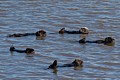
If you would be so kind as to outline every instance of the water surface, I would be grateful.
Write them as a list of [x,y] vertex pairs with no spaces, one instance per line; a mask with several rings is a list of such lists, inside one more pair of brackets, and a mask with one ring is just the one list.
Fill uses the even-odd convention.
[[[120,50],[119,51],[120,45],[120,38],[119,34],[120,26],[120,0],[0,0],[0,7],[0,42],[1,46],[0,47],[0,79],[7,80],[41,80],[39,79],[48,80],[88,80],[115,80],[113,79],[120,80]],[[70,63],[75,59],[83,59],[84,63],[82,68],[78,67],[79,68],[70,67],[72,68],[59,68],[55,71],[50,69],[49,71],[47,68],[54,60],[58,60],[58,64]],[[115,46],[109,46],[101,44],[88,44],[82,45],[77,42],[80,39],[85,36],[91,40],[102,39],[109,36],[115,38]],[[36,36],[30,36],[15,38],[11,38],[5,37],[9,34],[31,32],[35,32],[42,29],[47,32],[47,37],[43,40],[36,40]],[[88,27],[90,31],[90,35],[69,34],[61,35],[57,33],[63,26],[68,30],[77,30],[81,27]],[[35,49],[36,55],[33,57],[29,57],[25,54],[17,53],[18,52],[10,53],[8,48],[12,45],[19,49],[24,49],[28,47]],[[49,34],[54,33],[56,34]]]

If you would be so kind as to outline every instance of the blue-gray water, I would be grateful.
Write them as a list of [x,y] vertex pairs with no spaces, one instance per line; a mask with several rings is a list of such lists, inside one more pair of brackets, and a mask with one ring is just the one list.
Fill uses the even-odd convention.
[[[1,43],[0,50],[0,79],[3,80],[88,80],[120,80],[120,0],[0,0],[0,45]],[[101,44],[88,44],[82,45],[75,41],[77,41],[87,35],[71,34],[59,35],[57,32],[64,27],[68,30],[78,30],[79,28],[84,26],[89,28],[90,32],[86,39],[94,40],[98,39],[102,39],[109,36],[115,38],[115,46],[108,46]],[[66,68],[58,68],[56,72],[51,69],[46,69],[54,60],[58,60],[58,64],[70,63],[75,59],[82,59],[84,62],[83,67],[81,68],[74,69],[74,67]],[[5,37],[9,34],[31,32],[35,32],[42,29],[47,32],[47,36],[45,40],[36,40],[36,36],[30,36],[15,38],[9,38]],[[28,47],[35,49],[36,55],[33,57],[28,57],[23,53],[16,53],[18,52],[10,53],[8,48],[13,45],[18,49],[24,49]],[[55,33],[57,34],[49,34],[51,33]]]

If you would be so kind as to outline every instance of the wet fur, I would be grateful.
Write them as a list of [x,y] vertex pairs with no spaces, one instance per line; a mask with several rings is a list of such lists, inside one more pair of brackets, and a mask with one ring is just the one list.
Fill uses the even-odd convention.
[[82,60],[76,59],[72,62],[72,63],[60,65],[57,65],[57,60],[54,61],[48,68],[48,69],[52,68],[52,69],[60,67],[71,67],[82,66],[83,62]]
[[34,35],[44,37],[46,36],[46,32],[44,30],[40,30],[35,33],[17,33],[8,35],[7,37],[21,37],[25,36]]
[[59,32],[59,34],[65,34],[63,33],[74,34],[88,34],[89,32],[88,28],[86,27],[82,27],[84,28],[80,28],[80,30],[76,31],[69,31],[64,29],[66,28],[62,28]]
[[12,46],[11,48],[10,46],[10,51],[15,51],[20,53],[33,54],[34,54],[34,49],[30,48],[26,48],[26,50],[22,50],[14,49],[16,48]]
[[99,40],[91,41],[85,39],[87,38],[84,38],[80,40],[79,39],[79,43],[84,43],[82,44],[88,43],[92,43],[105,44],[113,44],[114,43],[114,39],[111,37],[107,37],[103,40]]

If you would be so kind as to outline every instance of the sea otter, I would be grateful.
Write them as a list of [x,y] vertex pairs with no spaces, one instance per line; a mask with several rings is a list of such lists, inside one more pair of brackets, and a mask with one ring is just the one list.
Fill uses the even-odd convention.
[[88,28],[87,27],[83,27],[81,28],[77,31],[68,31],[64,29],[66,28],[62,28],[59,32],[59,34],[65,34],[63,33],[74,34],[88,34],[89,32]]
[[71,67],[82,66],[83,62],[82,60],[76,59],[72,62],[72,63],[60,65],[57,65],[57,60],[56,60],[47,68],[50,69],[50,68],[53,69],[59,67]]
[[36,53],[34,51],[34,49],[30,48],[26,48],[26,50],[22,50],[14,49],[16,48],[12,46],[11,48],[10,46],[10,51],[15,51],[21,53],[32,54]]
[[42,37],[45,37],[46,35],[46,31],[42,30],[40,30],[35,33],[17,33],[8,35],[7,37],[21,37],[25,36],[34,35]]
[[110,44],[114,44],[114,39],[111,37],[107,37],[103,40],[99,40],[91,41],[87,41],[86,38],[84,38],[80,40],[79,39],[79,43],[93,43],[104,44],[109,45]]

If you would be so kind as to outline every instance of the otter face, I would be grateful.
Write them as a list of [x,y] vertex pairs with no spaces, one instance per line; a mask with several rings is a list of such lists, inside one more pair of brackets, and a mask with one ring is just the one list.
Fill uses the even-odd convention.
[[106,37],[105,40],[105,44],[107,44],[114,43],[114,39],[111,37]]
[[30,48],[26,48],[26,49],[25,53],[28,54],[34,54],[34,52],[35,54],[34,49]]
[[81,29],[80,27],[80,32],[86,34],[90,33],[89,32],[89,29],[86,27],[82,27]]
[[45,37],[46,37],[46,32],[43,30],[38,31],[36,32],[36,36]]
[[62,28],[59,32],[59,34],[64,34],[65,30],[65,28]]
[[81,66],[83,63],[83,61],[78,59],[76,59],[71,63],[75,66]]

